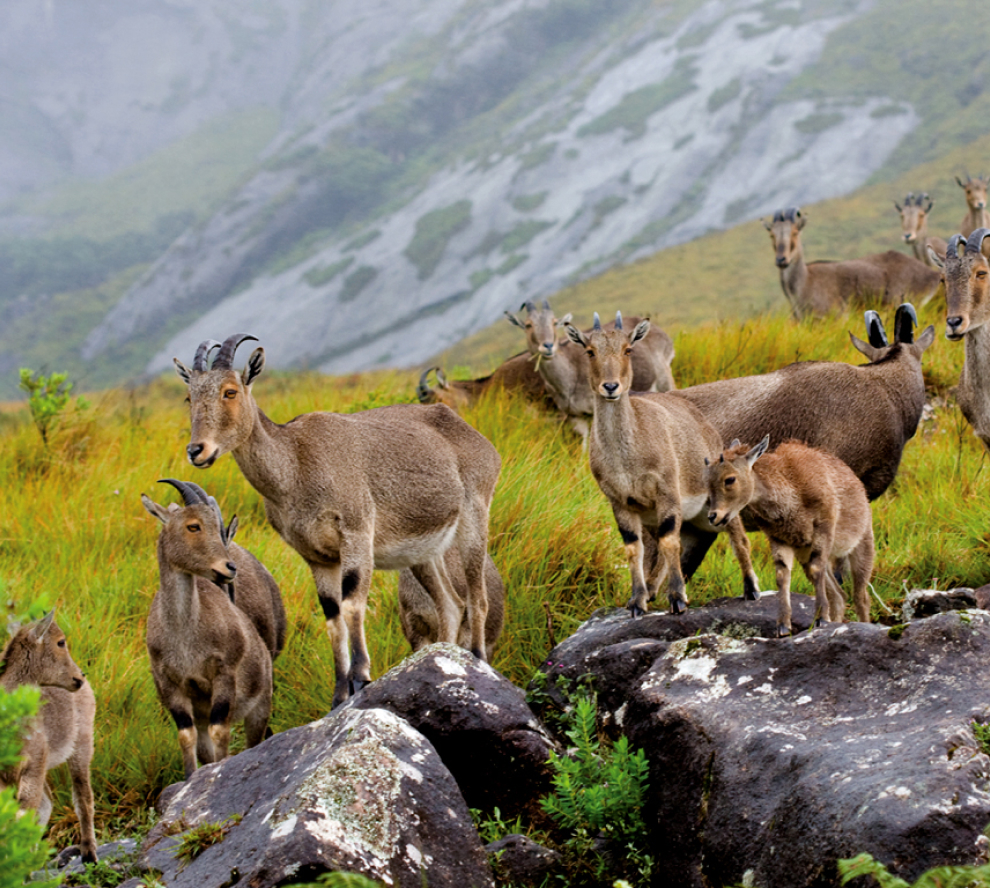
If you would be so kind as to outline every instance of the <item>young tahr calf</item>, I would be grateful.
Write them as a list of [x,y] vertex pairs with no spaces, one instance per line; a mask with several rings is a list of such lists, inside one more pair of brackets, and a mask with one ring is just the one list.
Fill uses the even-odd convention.
[[824,620],[842,622],[846,602],[832,569],[846,558],[852,576],[854,605],[860,621],[869,622],[868,585],[874,562],[874,542],[870,506],[862,483],[842,460],[826,452],[795,442],[785,442],[768,454],[768,435],[752,449],[736,440],[715,460],[708,461],[706,473],[711,523],[718,527],[741,517],[746,526],[761,530],[769,540],[776,571],[778,594],[778,635],[791,635],[790,579],[795,556],[816,590],[816,626]]
[[46,782],[47,771],[67,761],[72,781],[74,806],[80,825],[81,839],[79,847],[84,862],[95,862],[97,858],[94,825],[94,805],[90,777],[90,765],[93,755],[95,698],[91,687],[69,653],[65,635],[55,623],[53,610],[37,623],[20,628],[9,641],[0,658],[0,687],[9,692],[22,685],[38,686],[41,690],[41,710],[35,719],[22,750],[23,759],[13,773],[0,773],[0,789],[16,784],[20,810],[34,810],[41,825],[47,824],[52,810],[52,801]]

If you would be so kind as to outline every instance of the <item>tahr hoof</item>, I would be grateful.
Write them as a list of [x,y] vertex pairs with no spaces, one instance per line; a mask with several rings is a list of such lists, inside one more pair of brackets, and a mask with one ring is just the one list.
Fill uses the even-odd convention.
[[820,628],[825,625],[827,621],[820,617],[816,617],[814,624],[814,628]]
[[479,649],[473,648],[471,650],[472,655],[484,662],[485,658],[482,652]]
[[780,638],[788,637],[792,635],[791,627],[789,626],[778,624],[777,627],[777,637]]
[[349,687],[350,695],[353,696],[357,694],[368,682],[366,680],[354,678],[349,680]]
[[647,612],[634,603],[629,603],[628,608],[632,618],[636,618],[644,615]]
[[682,615],[686,613],[688,608],[686,602],[680,599],[675,599],[671,601],[671,614],[676,615]]

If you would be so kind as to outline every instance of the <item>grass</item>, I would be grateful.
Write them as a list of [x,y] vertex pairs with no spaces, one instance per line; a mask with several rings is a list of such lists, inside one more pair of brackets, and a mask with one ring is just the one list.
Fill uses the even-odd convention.
[[[103,837],[142,822],[161,789],[183,776],[175,730],[154,694],[144,643],[145,619],[158,582],[154,547],[158,529],[139,504],[142,491],[165,503],[175,496],[155,480],[166,476],[197,481],[216,497],[227,514],[240,515],[239,541],[262,559],[280,583],[290,623],[286,649],[275,665],[274,731],[282,731],[322,716],[330,709],[333,687],[332,655],[311,578],[302,561],[266,523],[261,502],[228,455],[206,472],[194,471],[183,459],[189,426],[182,385],[177,379],[163,379],[130,391],[105,391],[55,432],[46,450],[23,405],[0,410],[0,561],[5,593],[21,611],[33,603],[55,606],[75,657],[89,676],[99,701],[93,774],[98,823]],[[507,624],[492,664],[516,683],[525,684],[553,644],[567,636],[598,607],[624,604],[630,590],[621,541],[577,439],[560,420],[504,393],[496,393],[464,414],[502,453],[503,467],[491,514],[491,551],[507,585]],[[962,348],[939,337],[925,357],[925,374],[936,413],[906,449],[898,481],[873,507],[878,551],[873,585],[882,599],[895,607],[907,587],[980,585],[990,577],[990,505],[985,495],[986,456],[948,395],[961,367]],[[863,335],[861,313],[854,311],[831,319],[796,323],[779,315],[699,325],[676,335],[675,376],[681,386],[725,376],[770,370],[796,359],[861,360],[848,343],[847,329]],[[264,375],[253,388],[262,409],[279,423],[313,409],[351,410],[414,397],[415,374],[382,373],[331,379],[314,373]],[[376,677],[409,653],[398,621],[395,574],[375,573],[366,631]],[[692,604],[739,592],[738,569],[724,540],[719,542],[688,589]],[[57,845],[69,843],[74,826],[68,775],[55,771],[51,839]],[[753,536],[755,567],[766,589],[774,574],[763,538]],[[921,310],[922,323],[941,323],[938,306]],[[809,591],[800,577],[795,590]],[[234,749],[244,741],[238,729]]]

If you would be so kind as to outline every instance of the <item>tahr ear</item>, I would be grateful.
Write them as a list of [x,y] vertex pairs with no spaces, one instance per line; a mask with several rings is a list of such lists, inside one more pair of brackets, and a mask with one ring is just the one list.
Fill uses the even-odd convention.
[[631,345],[642,339],[648,334],[650,327],[650,322],[648,319],[644,319],[637,324],[632,333],[629,339],[629,344]]
[[236,533],[239,526],[238,518],[235,514],[227,524],[225,535],[225,543],[228,544],[232,542],[233,538]]
[[265,363],[264,348],[258,347],[252,353],[242,374],[242,379],[245,385],[250,385],[261,373]]
[[173,358],[173,360],[177,374],[183,381],[186,385],[190,385],[191,375],[191,370],[184,365],[178,358]]
[[40,643],[44,638],[53,623],[55,610],[53,608],[40,620],[32,627],[30,634],[34,641]]
[[927,245],[926,249],[929,257],[936,267],[944,270],[945,263],[942,257],[933,249],[931,245]]
[[915,340],[914,345],[919,351],[919,353],[923,353],[933,342],[935,338],[935,329],[933,325],[929,325]]
[[588,341],[584,334],[570,323],[564,324],[565,331],[570,339],[577,344],[585,348],[588,348]]
[[861,340],[850,332],[849,334],[852,345],[856,350],[860,352],[871,362],[876,361],[879,356],[879,350],[868,343]]
[[151,500],[146,494],[141,494],[141,501],[144,507],[152,516],[156,518],[164,524],[168,521],[168,513],[165,508]]
[[746,454],[746,460],[749,466],[752,466],[758,458],[764,454],[769,446],[770,438],[768,433],[761,441]]
[[525,328],[523,323],[514,315],[510,311],[505,311],[504,313],[509,322],[514,325],[521,328]]
[[568,312],[563,318],[559,319],[556,323],[557,326],[563,326],[572,322],[572,313]]

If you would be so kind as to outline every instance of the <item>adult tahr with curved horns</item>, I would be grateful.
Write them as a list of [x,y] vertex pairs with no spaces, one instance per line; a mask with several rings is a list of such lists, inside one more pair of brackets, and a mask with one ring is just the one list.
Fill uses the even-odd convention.
[[210,367],[207,362],[216,342],[201,343],[191,370],[175,359],[176,369],[189,388],[191,438],[186,452],[194,466],[206,468],[229,451],[249,482],[263,496],[267,517],[279,534],[305,559],[313,575],[333,649],[336,671],[335,706],[370,680],[370,662],[364,632],[364,618],[373,569],[410,569],[436,603],[441,641],[456,643],[464,609],[446,570],[444,555],[449,546],[456,546],[464,572],[472,652],[486,658],[485,630],[487,607],[485,580],[489,510],[502,461],[491,443],[444,405],[392,405],[347,415],[324,412],[307,413],[281,426],[268,418],[255,401],[252,386],[264,368],[264,349],[255,348],[241,373],[231,367],[236,349],[250,334],[235,334],[224,341]]
[[985,175],[973,177],[967,172],[965,183],[957,175],[956,182],[964,190],[967,207],[967,211],[960,223],[960,232],[965,239],[978,229],[990,227],[990,214],[987,203],[987,190],[990,183],[990,176]]
[[142,494],[143,507],[163,524],[157,542],[160,586],[149,611],[146,639],[153,679],[160,700],[176,724],[186,779],[194,772],[197,763],[217,762],[227,756],[232,723],[244,721],[247,747],[255,746],[264,739],[272,706],[272,662],[285,644],[286,620],[278,588],[270,574],[252,554],[232,542],[238,525],[236,516],[226,525],[216,500],[197,485],[173,479],[161,479],[179,490],[184,505],[172,504],[166,508]]
[[989,228],[978,228],[965,239],[960,233],[950,238],[945,258],[941,263],[946,289],[946,338],[952,341],[964,340],[964,364],[955,395],[961,410],[979,438],[990,450],[990,323],[990,262],[987,257]]
[[940,280],[937,271],[904,254],[894,250],[845,261],[806,263],[800,236],[808,217],[797,207],[776,211],[771,222],[763,221],[774,246],[776,265],[779,269],[781,286],[796,318],[812,315],[820,316],[839,309],[854,300],[877,299],[886,304],[896,304],[913,295],[924,305],[937,291]]

